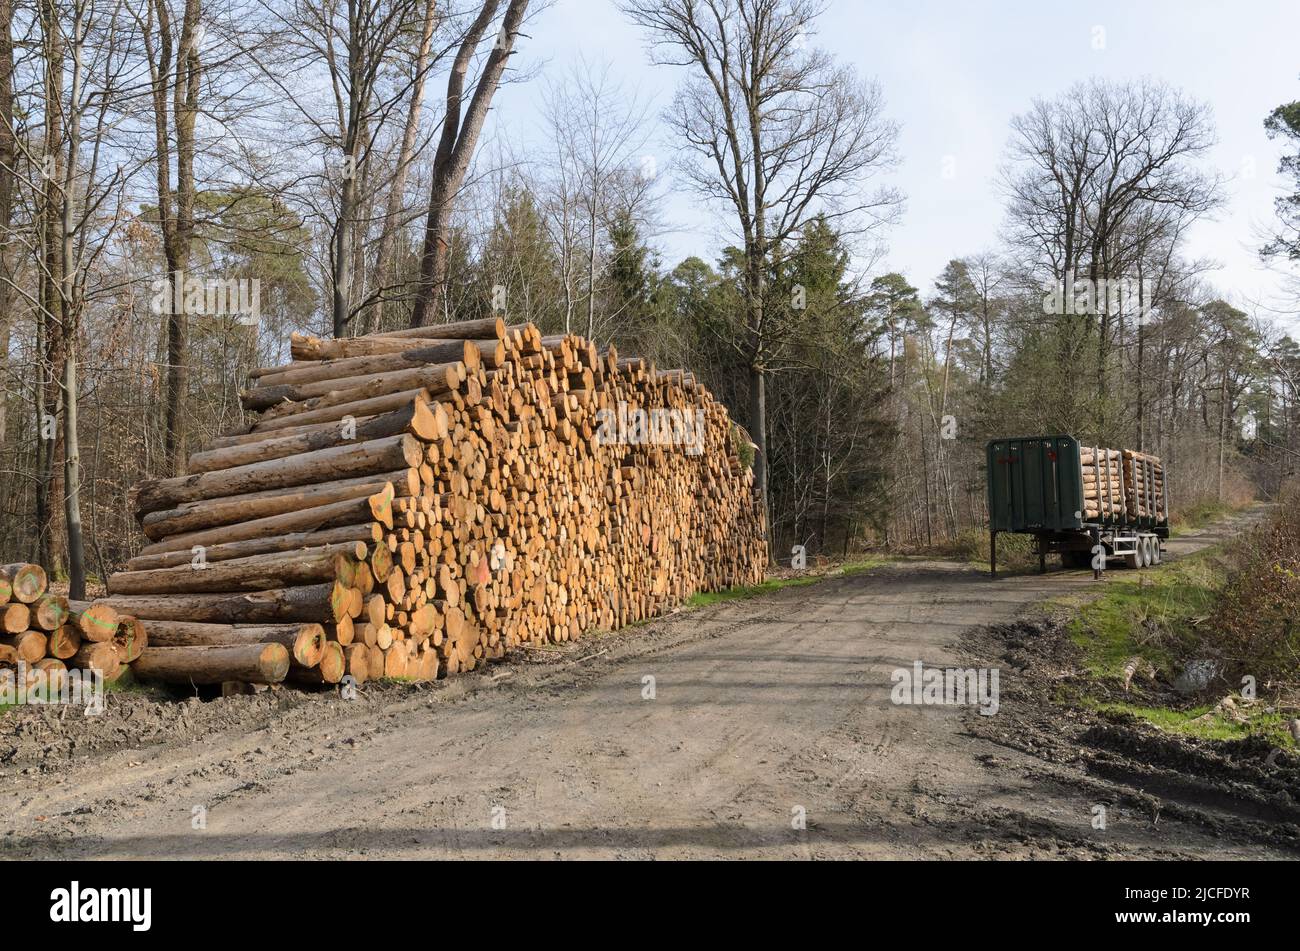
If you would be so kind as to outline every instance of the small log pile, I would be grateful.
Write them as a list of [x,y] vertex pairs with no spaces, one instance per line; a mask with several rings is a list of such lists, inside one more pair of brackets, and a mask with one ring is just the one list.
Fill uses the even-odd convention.
[[21,662],[30,687],[42,675],[49,686],[56,687],[70,668],[97,669],[109,683],[140,658],[149,640],[142,622],[103,603],[76,602],[49,592],[47,575],[41,567],[28,564],[0,565],[0,678],[14,678]]
[[1163,522],[1168,519],[1168,506],[1163,465],[1158,457],[1130,450],[1117,450],[1083,446],[1080,450],[1085,520],[1108,520],[1128,523],[1141,519],[1152,519]]
[[246,430],[214,441],[190,459],[188,476],[141,483],[134,496],[147,546],[108,582],[107,606],[142,621],[150,643],[133,666],[138,679],[188,683],[339,683],[343,677],[425,680],[473,669],[516,648],[574,640],[591,629],[613,629],[663,613],[695,593],[761,581],[767,562],[760,507],[728,413],[688,371],[664,371],[573,335],[544,337],[533,324],[511,327],[493,318],[337,341],[294,335],[289,365],[256,370],[242,402],[257,418]]
[[1080,448],[1080,458],[1083,476],[1084,520],[1100,520],[1122,518],[1124,514],[1125,496],[1120,451],[1086,446]]
[[1164,469],[1160,459],[1153,455],[1127,450],[1123,452],[1123,471],[1126,507],[1130,517],[1161,520],[1166,519],[1168,511]]

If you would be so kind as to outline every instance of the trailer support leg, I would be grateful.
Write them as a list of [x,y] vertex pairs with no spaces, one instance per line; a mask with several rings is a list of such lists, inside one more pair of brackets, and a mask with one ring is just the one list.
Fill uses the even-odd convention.
[[990,531],[990,561],[991,577],[997,579],[997,531]]
[[1047,574],[1046,558],[1046,554],[1040,539],[1039,546],[1039,574]]

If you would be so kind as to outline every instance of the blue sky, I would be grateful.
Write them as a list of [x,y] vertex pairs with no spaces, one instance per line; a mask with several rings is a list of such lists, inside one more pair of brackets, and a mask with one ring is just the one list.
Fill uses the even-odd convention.
[[[1281,148],[1267,139],[1261,123],[1272,107],[1300,96],[1300,57],[1294,53],[1300,30],[1300,4],[1293,0],[1245,0],[1235,3],[1200,0],[1096,0],[1088,5],[1010,0],[961,3],[951,0],[832,0],[812,41],[882,85],[889,116],[901,124],[900,167],[887,178],[908,200],[901,223],[887,235],[888,253],[877,269],[900,270],[926,292],[948,259],[994,247],[1004,208],[995,181],[1009,135],[1009,120],[1037,97],[1050,97],[1093,75],[1119,80],[1148,76],[1167,81],[1211,105],[1220,139],[1207,162],[1229,176],[1226,205],[1215,220],[1199,223],[1189,237],[1188,253],[1220,264],[1209,279],[1240,306],[1266,314],[1278,309],[1290,327],[1300,326],[1282,289],[1284,277],[1259,263],[1260,231],[1272,226],[1272,203],[1283,183],[1275,171]],[[534,81],[504,89],[494,119],[496,132],[518,144],[540,134],[536,118],[542,76],[563,71],[579,58],[612,65],[612,74],[660,108],[668,102],[681,74],[649,63],[641,34],[626,22],[612,0],[557,0],[533,24],[521,52],[542,71]],[[691,196],[669,187],[667,213],[672,230],[659,239],[668,262],[693,253],[713,259],[726,234],[717,216],[703,212]],[[652,140],[651,151],[670,164],[675,145],[662,129]],[[945,160],[956,174],[944,176]]]

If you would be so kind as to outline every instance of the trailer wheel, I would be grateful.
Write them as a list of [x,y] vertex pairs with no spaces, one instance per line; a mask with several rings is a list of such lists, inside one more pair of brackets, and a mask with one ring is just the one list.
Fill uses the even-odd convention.
[[1124,559],[1126,567],[1133,570],[1140,570],[1143,566],[1143,561],[1141,553],[1141,544],[1139,540],[1138,545],[1133,553],[1124,555]]
[[1153,566],[1155,562],[1154,554],[1152,548],[1152,543],[1153,539],[1149,536],[1142,538],[1143,567],[1148,568]]
[[1154,537],[1152,541],[1153,545],[1154,561],[1157,566],[1163,563],[1163,551],[1160,537]]

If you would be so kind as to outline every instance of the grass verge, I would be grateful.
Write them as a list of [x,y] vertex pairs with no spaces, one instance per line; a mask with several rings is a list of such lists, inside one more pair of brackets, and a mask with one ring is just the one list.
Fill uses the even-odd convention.
[[1208,622],[1228,578],[1229,556],[1224,549],[1216,547],[1142,572],[1114,569],[1101,596],[1055,598],[1044,605],[1050,615],[1070,615],[1065,631],[1079,649],[1086,680],[1060,692],[1060,702],[1078,705],[1113,718],[1139,720],[1169,733],[1210,740],[1237,740],[1262,735],[1275,746],[1292,749],[1296,744],[1288,732],[1289,717],[1268,703],[1233,697],[1207,704],[1202,697],[1185,697],[1164,686],[1177,680],[1187,660],[1205,655],[1199,646],[1214,635]]

